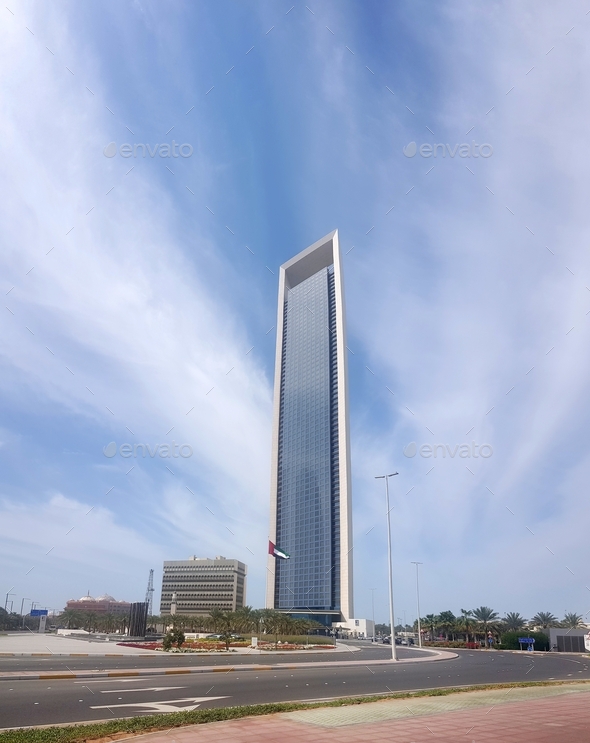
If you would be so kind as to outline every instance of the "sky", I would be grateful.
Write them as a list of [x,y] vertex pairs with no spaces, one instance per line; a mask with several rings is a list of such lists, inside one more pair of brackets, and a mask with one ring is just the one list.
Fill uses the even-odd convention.
[[588,8],[579,0],[475,3],[358,0],[169,2],[101,0],[47,3],[11,0],[0,16],[0,288],[4,296],[0,334],[0,596],[13,604],[61,610],[69,598],[107,593],[130,602],[144,599],[150,568],[155,570],[154,609],[158,609],[163,560],[224,555],[248,564],[247,604],[263,607],[268,529],[272,398],[278,269],[283,262],[336,228],[343,255],[348,330],[353,501],[355,615],[385,621],[388,614],[384,485],[375,476],[391,472],[393,560],[396,622],[416,618],[415,560],[420,562],[420,614],[488,605],[499,613],[590,611],[589,526],[590,238]]

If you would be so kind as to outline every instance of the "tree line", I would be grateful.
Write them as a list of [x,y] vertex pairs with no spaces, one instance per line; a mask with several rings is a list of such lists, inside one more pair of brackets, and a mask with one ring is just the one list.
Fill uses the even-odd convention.
[[[323,627],[315,621],[295,618],[271,609],[257,609],[247,606],[232,612],[215,608],[208,615],[152,615],[147,617],[147,627],[154,632],[165,632],[169,626],[187,632],[229,633],[263,635],[303,635]],[[129,626],[129,614],[104,614],[73,609],[65,609],[61,614],[50,618],[49,623],[65,629],[82,629],[92,633],[125,633]],[[19,615],[5,612],[0,609],[0,629],[17,629],[22,626],[22,619]]]
[[[509,612],[503,617],[489,607],[483,606],[471,610],[461,609],[457,616],[450,610],[435,614],[429,614],[421,618],[421,630],[429,634],[432,641],[442,636],[446,641],[464,640],[468,642],[478,642],[481,638],[485,639],[491,633],[496,637],[504,633],[558,627],[572,629],[585,627],[583,615],[568,611],[560,621],[552,612],[538,612],[529,621],[518,612]],[[396,632],[411,631],[417,632],[417,620],[411,626],[395,625]],[[390,625],[376,625],[376,632],[390,634]]]

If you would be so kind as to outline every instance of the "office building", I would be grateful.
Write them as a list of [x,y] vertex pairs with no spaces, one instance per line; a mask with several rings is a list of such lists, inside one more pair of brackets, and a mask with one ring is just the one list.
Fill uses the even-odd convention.
[[212,609],[220,609],[226,611],[235,611],[245,605],[247,565],[236,560],[218,556],[213,559],[194,556],[182,561],[165,561],[163,565],[163,573],[160,609],[160,615],[171,615],[171,604],[175,593],[175,613],[182,615],[207,615]]
[[270,527],[269,536],[271,547],[268,562],[266,606],[295,616],[308,617],[327,625],[353,617],[350,457],[348,415],[346,342],[342,275],[337,231],[333,231],[280,267],[275,373],[272,453]]

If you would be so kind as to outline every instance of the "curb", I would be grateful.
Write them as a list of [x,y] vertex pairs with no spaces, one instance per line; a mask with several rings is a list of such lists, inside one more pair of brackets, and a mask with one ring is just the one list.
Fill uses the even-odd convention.
[[0,673],[0,681],[35,680],[63,680],[97,678],[113,678],[168,675],[219,673],[284,670],[297,670],[319,668],[325,668],[366,666],[377,666],[394,664],[419,663],[454,659],[459,656],[455,653],[440,651],[433,657],[396,660],[327,662],[323,663],[319,662],[263,665],[257,664],[242,664],[227,666],[211,666],[172,668],[150,668],[141,670],[101,671],[76,671],[47,673],[29,672],[12,672]]
[[109,657],[124,658],[149,657],[155,657],[152,653],[129,654],[117,653],[46,653],[24,652],[16,652],[10,653],[4,652],[0,652],[0,657],[40,657],[47,658],[51,657],[74,658],[82,657],[99,658]]

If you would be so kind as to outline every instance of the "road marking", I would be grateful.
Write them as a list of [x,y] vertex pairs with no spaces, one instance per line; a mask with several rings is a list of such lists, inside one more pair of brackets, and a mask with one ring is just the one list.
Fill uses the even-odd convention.
[[128,679],[92,679],[81,681],[74,681],[73,684],[81,684],[83,685],[90,684],[111,683],[109,684],[118,683],[131,683],[144,681],[148,682],[152,680],[151,678],[140,679],[134,678]]
[[[219,697],[192,697],[173,700],[169,700],[165,702],[160,701],[128,703],[119,705],[112,705],[91,706],[90,709],[128,708],[129,707],[141,707],[158,712],[169,712],[192,711],[199,707],[202,702],[229,698],[225,696]],[[175,705],[192,701],[191,705],[179,707]]]
[[188,687],[180,686],[171,686],[169,687],[151,687],[130,689],[128,688],[124,689],[106,690],[101,690],[100,694],[101,693],[116,693],[131,692],[150,691],[157,692],[171,690],[182,689]]

